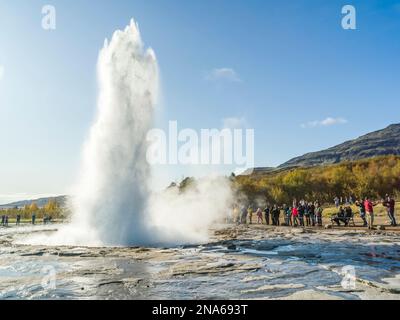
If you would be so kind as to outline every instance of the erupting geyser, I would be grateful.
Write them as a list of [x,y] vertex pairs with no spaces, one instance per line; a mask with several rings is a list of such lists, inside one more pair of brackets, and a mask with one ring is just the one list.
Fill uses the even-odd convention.
[[222,177],[205,178],[198,181],[196,187],[183,194],[174,189],[158,193],[150,191],[148,184],[151,179],[151,169],[146,157],[148,146],[146,136],[152,125],[153,115],[158,93],[159,82],[157,61],[154,52],[150,49],[145,50],[136,24],[132,20],[130,25],[123,31],[116,31],[109,43],[105,43],[99,54],[98,64],[99,94],[97,115],[83,150],[83,157],[78,181],[73,190],[71,223],[60,228],[58,232],[50,236],[44,235],[35,236],[23,242],[30,244],[106,246],[119,245],[125,246],[134,245],[165,244],[206,241],[210,225],[226,215],[232,196],[228,180]]
[[153,113],[158,93],[158,68],[156,58],[152,49],[145,49],[136,23],[132,20],[123,32],[119,30],[114,33],[110,42],[106,41],[99,54],[98,65],[99,94],[97,116],[84,147],[80,178],[74,191],[72,224],[84,232],[89,239],[95,239],[107,245],[134,244],[146,242],[146,226],[143,219],[149,193],[148,186],[149,166],[146,160],[146,135],[152,124]]

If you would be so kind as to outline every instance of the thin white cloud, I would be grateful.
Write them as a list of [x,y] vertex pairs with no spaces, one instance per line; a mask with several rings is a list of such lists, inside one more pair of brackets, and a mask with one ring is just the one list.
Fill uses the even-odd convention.
[[247,127],[247,122],[245,118],[241,117],[242,118],[236,117],[230,117],[222,119],[222,126],[223,128],[234,129],[238,129]]
[[301,124],[302,129],[303,128],[307,128],[324,127],[336,125],[345,124],[348,122],[347,120],[343,118],[338,118],[328,117],[322,120],[317,120]]
[[4,75],[4,66],[0,65],[0,81],[3,79]]
[[237,82],[241,82],[241,80],[238,74],[234,69],[230,68],[216,68],[208,72],[206,76],[206,80],[213,81],[220,81]]

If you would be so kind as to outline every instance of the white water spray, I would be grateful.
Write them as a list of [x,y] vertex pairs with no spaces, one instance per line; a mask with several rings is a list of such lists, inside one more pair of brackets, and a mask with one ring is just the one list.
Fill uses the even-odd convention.
[[72,206],[73,214],[71,223],[50,237],[38,237],[28,240],[30,244],[46,244],[57,245],[61,244],[84,245],[127,245],[172,244],[203,241],[207,239],[209,227],[216,220],[226,213],[231,194],[225,180],[220,178],[203,179],[195,189],[183,195],[169,191],[161,194],[152,193],[148,185],[151,175],[150,168],[146,158],[147,147],[146,136],[152,125],[154,107],[157,100],[159,82],[157,61],[154,52],[150,49],[145,50],[136,24],[132,21],[124,31],[116,31],[109,43],[105,42],[98,59],[99,96],[97,116],[84,147],[82,164],[77,185],[73,191]]
[[97,118],[91,129],[90,136],[84,148],[82,169],[73,204],[74,214],[72,222],[94,234],[95,238],[106,244],[126,244],[146,242],[146,225],[143,220],[143,213],[147,206],[149,165],[146,160],[146,135],[152,124],[153,113],[158,93],[158,68],[156,58],[152,49],[144,50],[137,24],[131,19],[131,24],[123,31],[116,31],[109,44],[105,41],[104,47],[100,53],[98,63],[98,73],[100,90]]
[[106,40],[98,58],[98,78],[99,84],[98,113],[83,151],[83,160],[78,183],[74,191],[72,224],[71,228],[82,231],[80,236],[73,232],[74,237],[82,238],[82,242],[97,243],[112,245],[145,243],[147,232],[143,214],[147,206],[149,165],[146,160],[146,134],[151,127],[154,109],[158,93],[158,68],[156,58],[152,49],[145,49],[137,26],[133,20],[123,31],[118,30],[113,35],[109,44]]

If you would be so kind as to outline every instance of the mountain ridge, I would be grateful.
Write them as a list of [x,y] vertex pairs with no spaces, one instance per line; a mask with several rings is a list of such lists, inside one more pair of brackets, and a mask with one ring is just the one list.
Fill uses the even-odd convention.
[[278,168],[303,167],[317,166],[320,165],[336,164],[345,161],[354,161],[378,156],[393,155],[400,155],[400,123],[396,124],[392,124],[383,129],[371,132],[354,139],[346,141],[337,145],[320,151],[312,152],[293,158],[278,166]]

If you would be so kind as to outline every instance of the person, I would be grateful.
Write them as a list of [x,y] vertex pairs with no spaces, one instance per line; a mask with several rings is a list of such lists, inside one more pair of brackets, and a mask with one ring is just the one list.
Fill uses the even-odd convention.
[[298,217],[300,226],[303,226],[304,228],[304,217],[305,209],[304,205],[300,204],[298,208]]
[[237,204],[234,204],[233,206],[232,217],[233,222],[232,220],[232,222],[236,224],[239,224],[240,219],[239,214],[239,209]]
[[280,208],[277,204],[276,213],[276,225],[279,226],[280,224],[280,220],[281,206]]
[[345,211],[341,205],[339,208],[339,212],[335,215],[332,217],[332,221],[336,223],[339,227],[340,226],[340,222],[344,222],[346,226]]
[[363,221],[363,227],[367,227],[368,225],[366,217],[366,213],[364,204],[362,200],[357,200],[355,204],[359,208],[360,212],[360,216]]
[[276,225],[276,205],[273,205],[271,211],[271,219],[272,225]]
[[18,213],[16,216],[16,225],[20,225],[21,215]]
[[304,208],[305,224],[306,226],[310,226],[311,224],[311,220],[310,216],[309,207],[308,203],[305,203]]
[[323,225],[322,221],[322,217],[323,209],[317,201],[316,204],[315,214],[317,225],[321,227]]
[[1,224],[3,226],[5,226],[5,215],[2,215]]
[[270,213],[271,217],[271,225],[276,225],[275,218],[276,220],[276,205],[272,205]]
[[36,215],[33,211],[31,218],[32,224],[33,225],[35,225]]
[[295,227],[297,227],[299,225],[298,216],[298,209],[295,205],[292,209],[293,225]]
[[273,206],[272,215],[272,224],[276,226],[279,226],[279,221],[280,209],[276,204]]
[[373,203],[369,198],[365,198],[364,204],[367,217],[368,223],[368,227],[369,229],[373,229],[374,217],[374,211],[373,207],[377,205],[377,203]]
[[349,201],[350,205],[353,205],[354,204],[354,200],[352,195],[349,196]]
[[312,203],[309,203],[309,214],[312,226],[315,226],[315,207],[314,203],[310,202]]
[[253,209],[251,205],[249,205],[247,211],[249,220],[249,224],[252,224],[252,221]]
[[391,226],[395,226],[397,225],[395,217],[395,202],[394,198],[393,198],[387,194],[386,195],[383,204],[387,209],[387,213],[391,222]]
[[353,216],[353,211],[350,205],[348,205],[347,207],[346,205],[345,212],[345,221],[344,219],[345,226],[348,226],[350,220]]
[[8,227],[8,224],[9,218],[7,214],[5,217],[5,226]]
[[270,210],[271,212],[270,207],[268,203],[264,210],[264,213],[266,225],[269,225],[270,223]]
[[284,205],[285,222],[286,226],[292,226],[292,217],[291,219],[292,213],[292,208],[291,208],[288,206]]
[[339,208],[339,201],[340,201],[338,197],[336,195],[334,199],[335,207],[338,208]]
[[245,206],[243,206],[241,211],[240,224],[246,224],[247,214],[247,210]]
[[262,224],[262,211],[259,207],[256,212],[257,218],[257,222],[258,224]]

